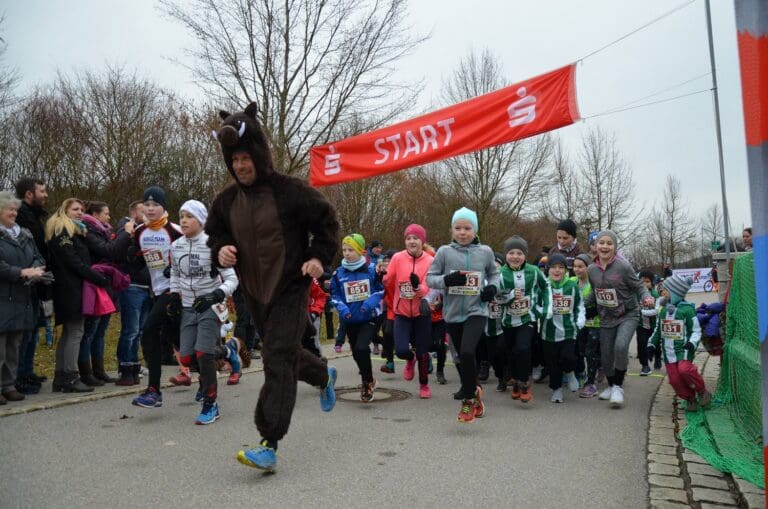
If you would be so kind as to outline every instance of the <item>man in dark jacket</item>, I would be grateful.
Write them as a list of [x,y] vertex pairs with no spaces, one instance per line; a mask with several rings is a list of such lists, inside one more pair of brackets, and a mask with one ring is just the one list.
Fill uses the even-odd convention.
[[[19,180],[15,186],[16,195],[22,202],[18,210],[16,223],[31,232],[39,253],[47,262],[49,257],[45,239],[45,224],[48,214],[44,208],[47,202],[48,196],[45,184],[39,179],[26,177]],[[47,378],[34,373],[34,360],[38,338],[38,327],[33,330],[24,333],[19,348],[19,356],[16,385],[20,393],[31,394],[39,392],[41,384]],[[34,295],[37,299],[33,303],[33,309],[38,310],[40,301],[50,299],[49,288],[39,284]],[[36,325],[41,326],[39,321],[42,317],[36,312],[34,318]]]

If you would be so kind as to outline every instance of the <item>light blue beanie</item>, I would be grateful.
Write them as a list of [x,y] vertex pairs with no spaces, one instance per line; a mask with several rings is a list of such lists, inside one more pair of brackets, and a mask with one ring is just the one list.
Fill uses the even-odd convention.
[[478,222],[477,215],[473,210],[463,207],[454,212],[451,223],[452,227],[456,221],[461,220],[467,220],[472,224],[475,234],[479,233],[478,232]]

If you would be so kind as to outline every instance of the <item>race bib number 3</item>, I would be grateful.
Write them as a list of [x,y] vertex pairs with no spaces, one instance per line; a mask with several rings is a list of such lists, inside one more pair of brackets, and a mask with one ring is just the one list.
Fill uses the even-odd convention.
[[595,291],[596,300],[597,304],[604,307],[613,308],[618,307],[618,300],[616,290],[613,288],[596,288]]
[[457,295],[475,296],[480,295],[481,272],[472,271],[460,271],[467,276],[467,283],[463,286],[453,286],[448,288],[448,294]]
[[530,310],[530,297],[525,297],[522,299],[516,299],[512,301],[508,304],[508,312],[513,316],[520,317],[528,314]]
[[368,280],[357,281],[345,282],[344,285],[345,295],[347,303],[363,301],[367,299],[370,295],[370,286]]
[[409,300],[414,298],[415,293],[409,280],[405,282],[399,282],[399,290],[400,298]]
[[573,300],[572,296],[567,296],[559,294],[553,294],[553,313],[559,315],[565,315],[570,314],[572,310]]
[[683,337],[684,324],[682,320],[664,319],[661,324],[661,334],[664,339],[675,340],[682,340],[684,336]]
[[147,266],[150,269],[160,269],[165,268],[166,264],[163,259],[162,251],[154,249],[146,251],[143,256]]

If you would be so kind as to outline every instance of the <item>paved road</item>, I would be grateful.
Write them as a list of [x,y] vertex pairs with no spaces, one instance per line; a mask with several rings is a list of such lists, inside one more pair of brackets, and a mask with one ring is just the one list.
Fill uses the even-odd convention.
[[[129,397],[118,397],[0,419],[0,506],[10,507],[193,507],[257,505],[267,507],[417,507],[503,505],[510,507],[647,507],[646,433],[650,403],[661,378],[629,377],[626,385],[627,407],[612,411],[606,402],[569,397],[563,405],[550,404],[546,385],[536,385],[534,403],[524,406],[488,388],[486,417],[468,426],[456,423],[457,403],[450,398],[458,378],[451,367],[447,386],[433,386],[433,399],[370,403],[340,402],[332,413],[320,412],[317,389],[301,385],[292,427],[279,452],[279,473],[265,476],[234,461],[236,450],[258,439],[253,422],[253,410],[262,374],[248,374],[238,387],[223,387],[220,396],[223,417],[211,427],[193,425],[198,408],[191,388],[166,389],[164,408],[148,410],[131,406]],[[356,385],[360,381],[351,357],[334,360],[340,371],[339,386]],[[379,376],[380,386],[417,393],[416,382],[404,382],[399,374]]]

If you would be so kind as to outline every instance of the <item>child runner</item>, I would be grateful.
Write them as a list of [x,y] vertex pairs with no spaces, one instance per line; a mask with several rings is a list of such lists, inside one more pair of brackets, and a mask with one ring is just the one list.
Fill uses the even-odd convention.
[[[655,329],[657,310],[655,306],[651,309],[641,309],[640,316],[636,330],[636,338],[637,356],[641,366],[640,376],[648,376],[652,371],[649,365],[652,356],[649,355],[648,348],[649,340]],[[649,292],[656,300],[660,297],[654,288],[653,284],[654,276],[653,272],[648,269],[640,270],[639,277],[642,283]]]
[[[385,318],[381,328],[382,332],[382,357],[387,362],[379,368],[381,372],[391,374],[395,373],[394,354],[394,315],[393,292],[384,288],[384,304]],[[389,250],[384,253],[380,263],[377,267],[378,274],[382,277],[386,274],[390,262],[396,251]]]
[[211,259],[211,251],[207,244],[208,236],[203,230],[207,216],[207,210],[204,204],[196,200],[189,200],[182,205],[179,212],[181,231],[185,235],[172,243],[170,252],[171,264],[171,306],[181,305],[181,321],[179,359],[182,365],[191,367],[194,354],[198,364],[200,389],[203,404],[195,424],[204,425],[214,423],[220,416],[217,400],[217,360],[223,358],[230,362],[233,372],[240,372],[239,341],[234,337],[225,346],[221,345],[221,324],[228,316],[229,311],[224,301],[237,288],[238,280],[233,268],[216,269]]
[[309,289],[308,310],[312,327],[308,327],[302,340],[303,347],[318,357],[322,358],[321,346],[320,344],[321,320],[328,299],[328,295],[323,289],[319,280],[314,278],[313,279]]
[[513,385],[511,397],[524,403],[530,402],[533,398],[530,381],[532,354],[532,344],[536,335],[537,319],[551,318],[551,294],[549,284],[541,270],[535,265],[526,263],[528,248],[527,242],[519,236],[512,236],[504,242],[506,262],[501,269],[501,289],[505,305],[502,320],[506,348],[512,361],[511,366]]
[[577,282],[566,276],[567,269],[565,256],[559,253],[549,254],[549,279],[552,295],[552,315],[544,321],[543,332],[543,348],[549,374],[549,386],[552,390],[551,403],[563,403],[562,386],[564,373],[567,378],[568,387],[571,392],[577,392],[579,384],[574,372],[576,360],[574,343],[578,330],[584,326],[585,320],[585,311],[580,292]]
[[475,353],[478,342],[483,332],[488,315],[488,304],[497,294],[500,282],[498,270],[495,266],[493,252],[489,247],[481,244],[477,238],[478,224],[476,213],[465,207],[454,212],[451,223],[453,241],[448,245],[439,248],[427,275],[427,283],[430,288],[446,290],[443,311],[449,335],[460,356],[460,370],[462,403],[458,416],[458,422],[467,423],[484,416],[485,408],[482,398],[482,391],[477,380]]
[[446,360],[446,342],[447,330],[443,315],[444,290],[430,289],[427,297],[431,312],[431,344],[430,351],[435,352],[437,356],[437,367],[436,376],[437,382],[441,385],[448,384],[444,374],[444,368]]
[[[580,352],[586,360],[587,367],[586,372],[586,381],[579,396],[583,398],[591,398],[597,395],[596,376],[600,363],[600,342],[599,329],[600,325],[596,307],[593,303],[589,308],[585,308],[585,315],[590,317],[585,320],[585,326],[579,330],[577,337]],[[588,267],[592,262],[591,256],[583,253],[574,260],[573,267],[581,293],[582,299],[586,302],[586,297],[593,292],[588,277]]]
[[361,401],[368,402],[373,401],[376,382],[372,374],[370,345],[376,332],[375,318],[381,313],[381,303],[383,296],[383,288],[373,266],[368,265],[365,255],[365,241],[362,235],[354,233],[342,239],[342,262],[333,275],[331,282],[331,297],[340,317],[340,328],[344,328],[349,339],[350,347],[362,378]]
[[[505,392],[507,389],[507,381],[509,378],[508,367],[509,367],[507,350],[505,344],[502,325],[503,305],[503,299],[499,293],[495,298],[488,303],[489,314],[484,333],[489,361],[492,367],[497,380],[496,392]],[[505,264],[505,260],[503,255],[499,253],[494,253],[494,261],[498,270]]]
[[662,294],[663,298],[659,312],[656,328],[651,339],[648,349],[654,352],[662,352],[669,381],[678,397],[687,401],[687,411],[696,411],[699,405],[706,407],[711,403],[711,396],[700,373],[692,362],[701,338],[701,330],[694,305],[684,300],[692,284],[692,278],[673,275],[663,281]]
[[[428,383],[429,351],[432,340],[431,330],[432,324],[430,307],[426,299],[429,289],[424,280],[434,258],[423,250],[426,239],[426,230],[418,224],[411,224],[406,227],[404,234],[405,249],[396,253],[391,259],[384,277],[385,291],[393,294],[394,327],[394,339],[395,351],[398,358],[406,360],[406,365],[403,372],[403,378],[408,381],[413,379],[416,364],[418,363],[419,393],[420,398],[427,399],[431,397],[431,391]],[[415,354],[411,349],[415,346]]]
[[654,306],[654,299],[638,279],[631,265],[624,259],[617,257],[618,238],[612,230],[603,230],[597,234],[596,243],[598,256],[596,261],[588,267],[589,278],[593,291],[587,298],[586,306],[597,304],[601,327],[600,332],[601,363],[610,386],[598,395],[600,400],[610,400],[611,406],[618,407],[624,405],[624,396],[623,383],[628,364],[629,345],[638,321],[638,302],[649,308]]
[[180,301],[170,293],[170,270],[165,271],[169,267],[171,243],[182,236],[179,226],[168,220],[166,195],[163,189],[155,185],[146,189],[143,196],[145,223],[137,227],[133,233],[133,244],[128,250],[128,264],[139,266],[144,265],[148,268],[154,300],[144,325],[141,342],[144,356],[149,370],[148,385],[146,390],[132,401],[134,405],[146,408],[162,407],[162,396],[160,386],[163,334],[169,336],[170,344],[178,344],[180,325]]

